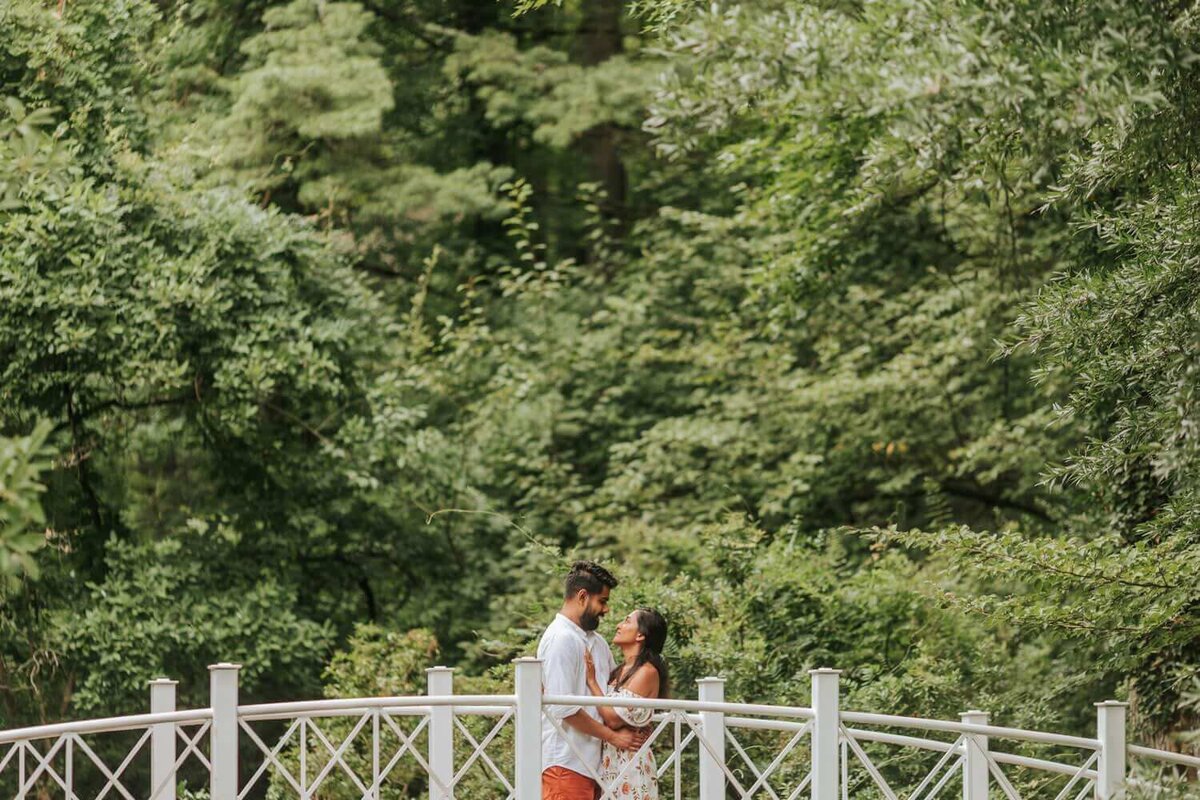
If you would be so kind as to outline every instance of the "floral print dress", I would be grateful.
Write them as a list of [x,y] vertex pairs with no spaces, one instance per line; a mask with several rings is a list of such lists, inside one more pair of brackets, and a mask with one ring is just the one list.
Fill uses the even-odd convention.
[[[603,788],[611,788],[610,797],[620,800],[658,800],[657,766],[650,747],[643,748],[640,754],[618,749],[606,743],[602,747],[600,776]],[[643,727],[649,724],[653,713],[652,709],[614,706],[613,710],[630,727]],[[640,695],[623,688],[610,688],[607,696],[643,699]]]

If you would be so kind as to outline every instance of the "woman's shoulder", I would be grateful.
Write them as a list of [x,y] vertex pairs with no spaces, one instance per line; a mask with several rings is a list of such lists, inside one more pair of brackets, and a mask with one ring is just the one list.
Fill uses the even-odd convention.
[[660,677],[657,669],[651,663],[646,663],[639,666],[632,676],[625,682],[624,687],[628,689],[633,693],[645,697],[656,697],[659,689]]

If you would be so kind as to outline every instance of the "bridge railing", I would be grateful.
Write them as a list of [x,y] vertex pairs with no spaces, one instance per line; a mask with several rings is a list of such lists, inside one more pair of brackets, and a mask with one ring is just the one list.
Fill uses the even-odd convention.
[[[1129,775],[1127,757],[1159,764],[1168,771],[1200,769],[1200,758],[1126,744],[1124,703],[1096,703],[1097,727],[1095,739],[991,725],[987,712],[969,711],[950,721],[840,710],[839,672],[814,669],[810,708],[727,702],[720,678],[700,680],[697,700],[609,698],[542,695],[540,661],[518,659],[513,694],[456,695],[451,669],[430,668],[426,695],[242,705],[238,702],[238,666],[221,663],[210,668],[210,708],[175,710],[175,682],[162,679],[150,682],[150,714],[73,722],[0,732],[0,797],[149,800],[278,798],[379,800],[422,796],[435,800],[540,799],[542,726],[562,727],[556,708],[605,706],[650,709],[649,737],[643,748],[654,756],[660,798],[723,800],[730,798],[934,800],[955,791],[965,800],[1048,798],[1055,800],[1119,800],[1131,791],[1160,791],[1160,784]],[[638,760],[626,767],[595,774],[605,800],[626,800],[625,785]]]

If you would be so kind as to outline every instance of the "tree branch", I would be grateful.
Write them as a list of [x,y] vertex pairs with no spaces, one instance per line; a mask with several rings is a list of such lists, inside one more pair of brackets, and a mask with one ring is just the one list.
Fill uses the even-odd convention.
[[982,487],[963,481],[941,481],[940,485],[947,493],[960,497],[986,503],[995,506],[1019,511],[1036,517],[1047,523],[1054,522],[1054,518],[1044,511],[1033,504],[1010,498],[1005,497],[1001,494],[989,492]]

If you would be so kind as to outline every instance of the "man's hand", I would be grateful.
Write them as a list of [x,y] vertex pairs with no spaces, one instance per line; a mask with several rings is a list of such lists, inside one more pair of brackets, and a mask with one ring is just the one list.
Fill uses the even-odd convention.
[[608,743],[621,750],[638,751],[649,737],[649,728],[621,728],[612,731],[608,739]]

